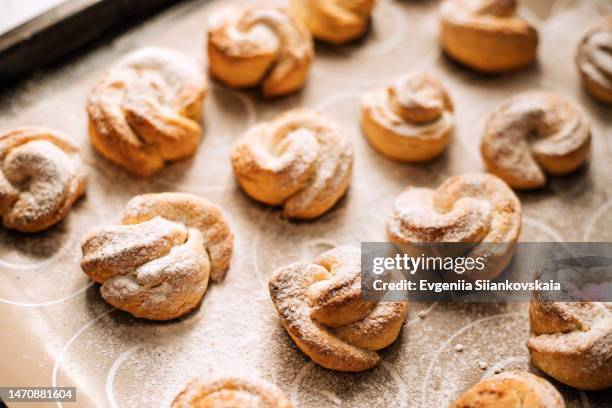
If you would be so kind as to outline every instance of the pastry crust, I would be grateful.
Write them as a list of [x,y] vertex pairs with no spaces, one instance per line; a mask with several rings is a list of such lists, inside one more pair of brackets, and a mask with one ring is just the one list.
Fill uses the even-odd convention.
[[263,97],[276,97],[292,93],[302,88],[306,79],[314,54],[312,37],[307,28],[299,21],[290,16],[286,10],[281,8],[265,8],[257,7],[243,10],[236,10],[220,19],[208,32],[208,46],[209,68],[211,75],[232,88],[246,88],[261,86]]
[[612,386],[612,303],[592,302],[542,302],[533,300],[530,304],[529,312],[532,336],[527,344],[533,364],[544,372],[561,382],[575,388],[586,390],[602,390]]
[[240,184],[247,194],[256,200],[273,206],[283,206],[283,213],[287,218],[298,219],[312,219],[320,216],[329,210],[347,191],[352,174],[353,154],[352,146],[342,132],[322,115],[312,111],[299,109],[283,113],[270,122],[262,122],[249,129],[233,148],[231,159],[235,174]]
[[599,24],[587,32],[578,45],[576,56],[576,63],[585,87],[590,94],[601,101],[608,103],[612,103],[612,16],[608,16]]
[[88,101],[89,131],[92,144],[103,156],[138,176],[147,177],[162,169],[166,163],[184,159],[193,155],[197,149],[202,135],[201,121],[203,101],[207,91],[207,84],[201,68],[189,58],[173,50],[156,47],[144,47],[129,53],[113,65],[93,89]]
[[440,7],[440,38],[441,44],[446,54],[461,63],[475,70],[487,73],[495,73],[515,70],[527,66],[536,56],[538,41],[537,31],[524,19],[516,14],[517,0],[445,0]]
[[402,161],[428,161],[440,155],[450,140],[453,129],[453,106],[450,98],[440,82],[429,75],[405,75],[396,79],[391,85],[366,93],[361,101],[362,117],[362,128],[371,145],[382,154],[392,159]]
[[348,246],[335,248],[322,254],[312,262],[304,261],[294,263],[278,269],[269,280],[269,289],[271,297],[286,330],[298,347],[316,363],[331,370],[349,372],[365,371],[374,367],[380,362],[380,357],[376,351],[385,348],[395,341],[407,316],[407,302],[378,302],[361,300],[361,258],[359,248]]
[[591,136],[589,123],[581,109],[566,98],[549,92],[531,91],[517,95],[505,102],[488,120],[481,143],[481,152],[488,170],[503,179],[514,189],[533,189],[543,187],[546,182],[546,173],[553,175],[566,175],[576,170],[586,162],[590,153]]
[[517,407],[528,408],[565,408],[565,403],[561,395],[555,387],[544,379],[524,371],[510,371],[482,380],[463,394],[452,404],[450,408],[513,408]]
[[262,380],[247,379],[229,377],[207,382],[196,379],[192,380],[177,396],[172,404],[171,408],[292,408],[291,404],[285,395],[277,386]]
[[343,44],[362,37],[367,30],[370,22],[371,14],[375,4],[375,0],[290,0],[290,11],[298,19],[304,22],[316,39],[335,44]]
[[81,266],[84,272],[94,281],[101,284],[101,296],[112,305],[137,317],[153,320],[167,320],[179,317],[191,311],[198,305],[208,286],[209,277],[216,282],[221,280],[229,266],[233,243],[233,236],[221,209],[204,198],[182,193],[160,193],[136,196],[127,205],[124,211],[121,225],[100,228],[90,233],[83,241]]
[[84,194],[86,187],[86,173],[79,150],[61,133],[50,129],[39,127],[24,127],[11,130],[0,135],[0,213],[4,227],[28,233],[41,231],[51,227],[65,218],[75,201]]

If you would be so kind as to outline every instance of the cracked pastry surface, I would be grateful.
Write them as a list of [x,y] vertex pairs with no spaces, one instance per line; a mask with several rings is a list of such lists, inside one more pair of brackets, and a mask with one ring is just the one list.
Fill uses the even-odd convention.
[[608,16],[600,23],[586,33],[578,45],[576,56],[576,63],[585,87],[590,94],[603,102],[612,103],[612,16]]

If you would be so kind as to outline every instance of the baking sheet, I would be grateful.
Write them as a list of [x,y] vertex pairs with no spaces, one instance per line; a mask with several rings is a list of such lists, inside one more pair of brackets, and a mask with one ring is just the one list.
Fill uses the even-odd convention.
[[[362,241],[385,239],[384,222],[395,196],[409,184],[434,187],[453,174],[483,169],[478,144],[487,115],[507,97],[528,89],[549,89],[568,96],[583,105],[593,124],[593,156],[590,166],[571,176],[555,179],[543,191],[520,194],[524,210],[522,241],[612,241],[611,111],[584,94],[573,64],[574,47],[583,32],[612,8],[609,2],[557,0],[524,0],[522,10],[540,30],[539,63],[522,72],[507,76],[483,77],[460,68],[440,54],[436,38],[436,1],[379,0],[370,34],[360,43],[342,47],[317,46],[317,57],[302,93],[270,102],[261,101],[255,93],[230,91],[213,82],[205,104],[205,137],[194,159],[172,165],[148,180],[136,179],[94,153],[87,138],[85,101],[92,86],[109,65],[126,52],[143,45],[167,46],[187,53],[205,64],[205,26],[210,13],[236,1],[213,2],[193,1],[180,4],[90,53],[68,59],[64,65],[0,94],[0,129],[21,125],[46,125],[68,133],[84,152],[90,172],[87,196],[77,203],[65,221],[46,232],[30,236],[0,229],[0,386],[77,386],[77,403],[64,406],[103,407],[134,407],[167,406],[183,385],[193,376],[254,375],[278,384],[299,407],[444,407],[476,381],[500,368],[531,368],[525,344],[529,334],[526,303],[465,305],[445,304],[411,304],[408,320],[397,342],[382,352],[383,361],[376,369],[360,374],[335,373],[316,366],[297,349],[282,328],[267,293],[267,277],[279,266],[313,256],[338,244],[358,245]],[[199,310],[177,321],[151,324],[109,307],[79,268],[81,236],[96,226],[118,223],[123,205],[135,194],[163,191],[185,191],[200,194],[221,205],[229,217],[236,239],[231,267],[224,282],[211,285]],[[234,141],[249,125],[300,105],[321,110],[339,122],[353,141],[356,154],[355,170],[348,196],[332,211],[314,222],[292,223],[282,219],[278,211],[253,202],[240,191],[232,175],[228,154]],[[430,163],[418,165],[395,164],[373,152],[359,131],[359,97],[363,92],[404,72],[430,71],[444,82],[455,103],[457,124],[454,138],[444,156]],[[603,407],[612,405],[610,392],[582,393],[554,382],[565,396],[568,407]],[[454,351],[456,344],[463,344],[463,352]]]

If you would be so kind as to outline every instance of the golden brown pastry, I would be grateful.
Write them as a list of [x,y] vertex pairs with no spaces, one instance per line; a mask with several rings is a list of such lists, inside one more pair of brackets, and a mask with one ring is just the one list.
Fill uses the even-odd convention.
[[258,201],[275,206],[283,206],[283,212],[286,217],[296,219],[310,219],[318,217],[330,209],[345,193],[349,185],[352,173],[353,155],[352,146],[342,132],[321,114],[311,111],[301,109],[289,111],[280,115],[270,122],[262,122],[249,129],[233,148],[231,159],[234,170],[240,184],[247,194]]
[[446,54],[461,63],[475,70],[488,73],[493,73],[509,71],[525,67],[536,57],[538,38],[537,31],[524,19],[516,14],[517,0],[445,0],[440,7],[440,38],[441,44]]
[[481,151],[488,170],[503,179],[514,189],[532,189],[544,186],[546,182],[546,173],[553,175],[566,175],[578,169],[589,157],[591,136],[589,123],[581,109],[564,97],[548,92],[533,91],[520,94],[508,100],[489,118],[481,144]]
[[576,63],[584,84],[588,92],[596,98],[604,102],[612,103],[612,16],[608,16],[599,24],[585,34],[578,46],[576,56]]
[[412,247],[417,248],[424,243],[475,243],[469,249],[469,256],[473,258],[484,256],[487,260],[487,267],[481,270],[473,270],[463,276],[473,279],[492,279],[499,275],[511,260],[514,253],[514,244],[518,239],[521,228],[522,212],[520,203],[514,192],[500,179],[487,173],[466,173],[449,178],[436,189],[409,187],[395,199],[393,212],[387,223],[387,231],[389,240],[408,250]]
[[113,65],[95,87],[90,95],[87,106],[89,117],[89,131],[92,144],[103,156],[138,176],[147,177],[158,171],[168,162],[184,159],[194,154],[202,136],[201,119],[203,101],[208,87],[200,66],[189,58],[173,50],[155,47],[139,48],[128,54]]
[[524,371],[510,371],[482,380],[463,394],[450,406],[453,408],[565,408],[565,404],[561,395],[554,386],[544,379]]
[[282,391],[274,385],[262,380],[249,380],[229,377],[207,382],[199,380],[192,380],[177,396],[172,404],[172,408],[291,408],[291,404]]
[[269,281],[270,295],[286,330],[298,347],[316,363],[331,370],[350,372],[364,371],[374,367],[380,362],[380,357],[376,351],[385,348],[395,341],[407,316],[407,303],[363,301],[361,297],[361,257],[359,248],[348,246],[335,248],[320,255],[313,262],[305,261],[297,262],[283,267],[276,271]]
[[0,213],[4,227],[24,232],[37,232],[47,229],[62,220],[68,213],[75,201],[84,194],[86,187],[86,177],[79,150],[69,142],[63,134],[46,128],[36,127],[24,127],[11,130],[0,135]]
[[335,44],[343,44],[361,37],[367,30],[375,0],[290,0],[290,11],[309,28],[315,38],[324,41]]
[[441,83],[430,75],[406,75],[397,79],[390,85],[367,93],[361,100],[363,130],[371,145],[382,154],[392,159],[402,161],[423,161],[430,160],[441,154],[449,141],[453,130],[453,104]]
[[612,303],[590,302],[547,302],[531,301],[529,311],[532,336],[527,343],[532,361],[536,367],[561,382],[575,388],[587,390],[601,390],[612,387]]
[[181,193],[160,193],[135,196],[127,205],[124,211],[121,225],[100,228],[90,233],[83,241],[81,266],[84,272],[94,281],[101,284],[101,296],[113,306],[139,317],[154,320],[168,320],[184,315],[196,307],[207,289],[209,277],[216,282],[222,279],[229,266],[233,243],[233,237],[223,213],[218,207],[202,197]]
[[212,76],[233,88],[244,88],[260,86],[264,97],[274,97],[292,93],[302,88],[306,79],[314,53],[312,37],[307,28],[299,21],[290,16],[284,8],[262,8],[258,7],[237,11],[219,21],[208,33],[208,43],[209,69]]

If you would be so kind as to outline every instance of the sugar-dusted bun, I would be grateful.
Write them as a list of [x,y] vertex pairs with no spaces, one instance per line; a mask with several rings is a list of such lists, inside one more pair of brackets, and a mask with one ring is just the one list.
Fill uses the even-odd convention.
[[514,189],[531,189],[543,187],[546,182],[546,174],[555,175],[566,175],[578,169],[589,158],[591,137],[589,122],[580,108],[566,98],[549,92],[532,91],[520,94],[506,101],[488,120],[481,143],[481,152],[488,170],[504,180]]
[[576,56],[576,63],[584,84],[588,92],[596,98],[604,102],[612,103],[612,16],[608,16],[600,23],[585,34],[578,46]]
[[575,388],[587,390],[601,390],[612,387],[612,303],[590,302],[549,302],[531,301],[529,311],[532,336],[527,343],[532,361],[536,367],[561,382]]
[[76,200],[84,194],[86,186],[85,170],[79,150],[69,142],[66,136],[56,131],[39,127],[25,127],[11,130],[0,135],[0,214],[4,227],[24,232],[36,232],[44,230],[56,224],[66,216]]
[[311,35],[306,27],[282,8],[266,8],[258,7],[232,11],[220,17],[208,32],[208,46],[209,68],[212,76],[233,88],[244,88],[261,86],[263,97],[275,97],[295,92],[303,87],[314,55],[314,48]]
[[524,19],[516,14],[517,0],[445,0],[440,7],[440,41],[445,52],[451,57],[461,63],[475,70],[490,73],[510,71],[525,67],[536,57],[538,38],[537,31]]
[[342,44],[362,37],[368,28],[373,8],[375,4],[375,0],[290,0],[290,11],[309,28],[315,38],[327,42],[335,44]]
[[361,299],[361,260],[359,248],[348,246],[335,248],[320,255],[313,261],[301,261],[282,267],[276,271],[269,281],[269,292],[284,327],[299,348],[316,363],[328,369],[347,372],[356,372],[371,369],[379,363],[380,357],[376,351],[385,348],[395,341],[407,316],[407,303],[365,301]]
[[207,84],[200,66],[189,58],[173,50],[156,47],[144,47],[127,54],[113,65],[92,91],[87,104],[89,119],[89,131],[92,144],[103,156],[136,175],[146,177],[158,171],[168,162],[184,159],[194,154],[202,136],[201,120],[203,100],[207,90]]
[[441,154],[451,138],[454,124],[452,103],[441,83],[430,75],[405,75],[398,78],[389,85],[367,93],[362,97],[362,125],[364,133],[373,147],[387,157],[401,161],[423,161],[430,160]]
[[239,182],[248,195],[258,201],[275,206],[282,206],[284,215],[289,218],[302,219],[312,219],[324,214],[344,195],[349,185],[352,173],[353,153],[352,146],[337,126],[320,114],[312,111],[299,109],[283,113],[271,121],[257,124],[247,131],[234,147],[231,156],[232,165]]
[[83,241],[81,266],[84,272],[94,281],[101,284],[101,296],[112,305],[135,316],[153,320],[168,320],[184,315],[196,307],[207,289],[209,276],[215,281],[221,280],[229,266],[233,243],[233,236],[224,215],[218,207],[202,197],[181,193],[160,193],[136,196],[126,206],[121,225],[100,228],[90,233]]

